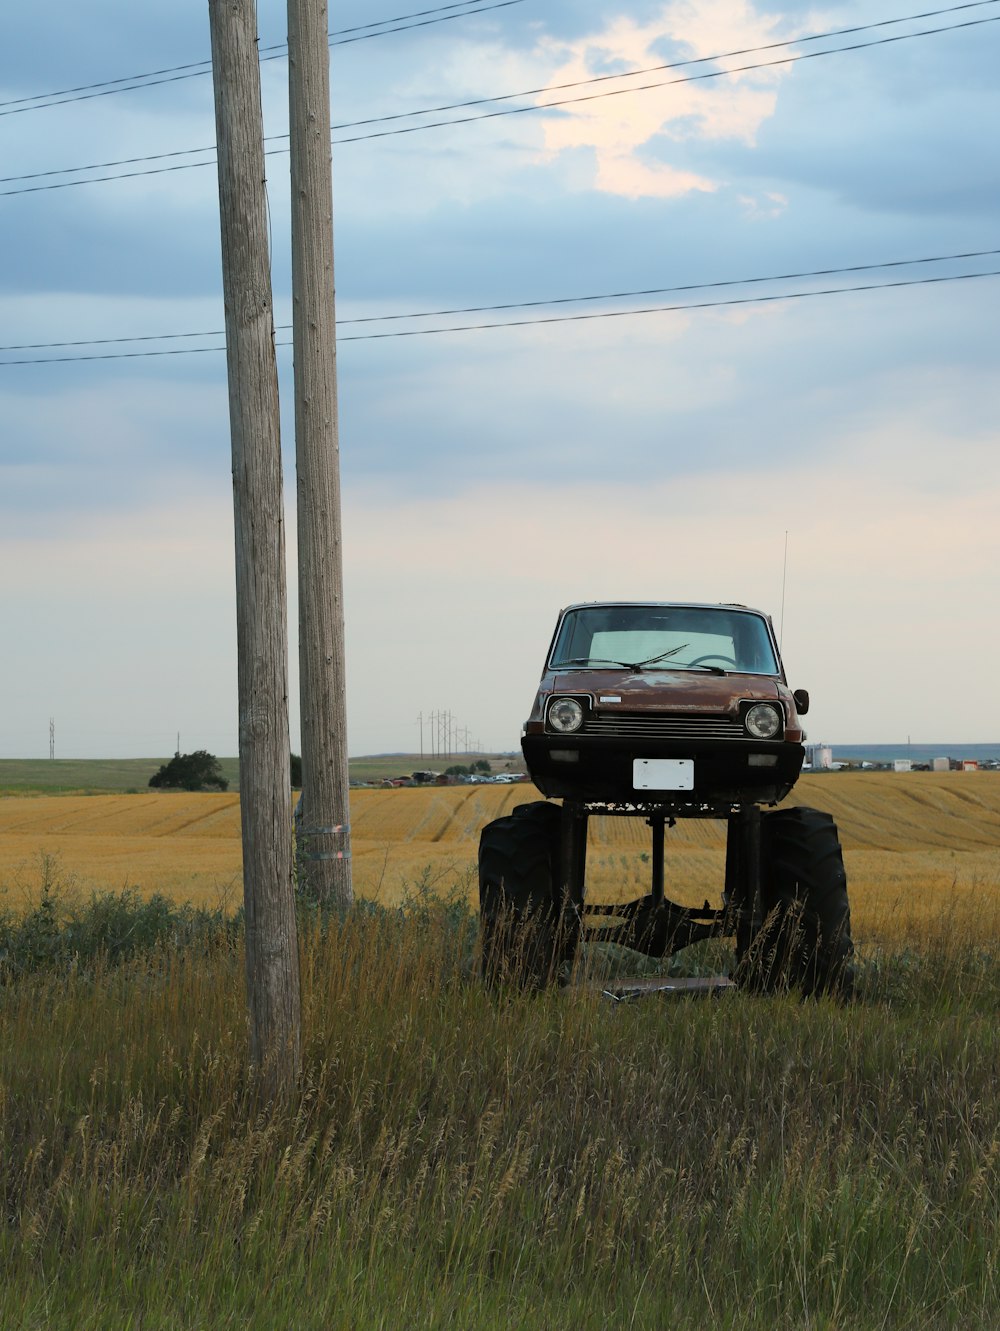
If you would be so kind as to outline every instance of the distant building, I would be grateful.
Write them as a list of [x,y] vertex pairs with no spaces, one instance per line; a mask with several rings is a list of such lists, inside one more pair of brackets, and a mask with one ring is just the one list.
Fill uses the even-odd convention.
[[977,760],[966,759],[961,761],[961,771],[977,771],[979,767]]
[[806,744],[805,749],[805,765],[814,770],[832,770],[834,765],[832,746],[817,744]]
[[944,771],[949,771],[951,766],[950,759],[946,757],[937,757],[932,760],[931,766],[933,771],[937,772]]

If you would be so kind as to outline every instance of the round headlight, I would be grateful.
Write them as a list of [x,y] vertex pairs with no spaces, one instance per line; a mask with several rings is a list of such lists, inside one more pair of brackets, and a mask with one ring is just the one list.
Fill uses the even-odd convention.
[[772,705],[759,703],[749,708],[744,718],[745,725],[749,733],[757,739],[768,740],[775,738],[781,733],[781,713]]
[[574,732],[581,727],[583,719],[583,709],[579,701],[572,698],[559,698],[552,701],[548,709],[547,718],[550,728],[562,733]]

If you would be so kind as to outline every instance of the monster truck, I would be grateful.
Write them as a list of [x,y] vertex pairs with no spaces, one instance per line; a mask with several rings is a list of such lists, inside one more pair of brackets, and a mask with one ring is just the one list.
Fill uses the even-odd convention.
[[[801,771],[808,693],[788,687],[771,619],[761,612],[736,604],[616,601],[575,604],[561,611],[521,742],[528,772],[545,799],[522,805],[481,831],[479,867],[483,977],[491,987],[506,983],[537,987],[568,977],[581,939],[608,941],[660,958],[706,938],[734,936],[736,986],[766,992],[793,988],[805,995],[851,996],[852,986],[850,915],[842,853],[834,820],[817,809],[777,806],[790,793]],[[604,905],[586,900],[587,821],[594,814],[645,819],[652,832],[650,893],[634,902]],[[725,878],[721,907],[689,908],[665,897],[664,830],[690,818],[723,820],[727,824]]]

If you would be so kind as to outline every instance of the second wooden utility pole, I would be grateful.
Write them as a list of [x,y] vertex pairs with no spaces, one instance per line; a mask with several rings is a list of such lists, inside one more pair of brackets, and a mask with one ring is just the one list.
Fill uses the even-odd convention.
[[209,0],[217,131],[222,252],[235,522],[240,782],[247,980],[251,1061],[261,1071],[266,1098],[282,1098],[294,1088],[300,1066],[300,991],[292,874],[288,707],[287,628],[283,509],[277,374],[275,360],[255,4],[250,0]]
[[342,550],[337,397],[328,25],[326,0],[288,0],[294,380],[297,480],[300,686],[303,810],[297,835],[301,869],[316,895],[346,909],[353,899],[350,850]]

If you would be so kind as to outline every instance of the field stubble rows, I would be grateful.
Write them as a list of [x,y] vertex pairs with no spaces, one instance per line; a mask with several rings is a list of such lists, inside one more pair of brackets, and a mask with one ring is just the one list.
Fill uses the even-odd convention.
[[[826,810],[837,819],[845,852],[856,933],[934,928],[947,912],[963,914],[985,935],[996,936],[1000,927],[1000,773],[806,775],[789,801]],[[148,792],[137,794],[0,797],[0,904],[12,910],[36,896],[46,861],[58,863],[60,879],[85,892],[130,886],[147,895],[157,892],[199,905],[237,907],[242,899],[239,795]],[[482,825],[537,795],[531,786],[487,785],[421,789],[357,789],[350,795],[356,894],[390,904],[398,903],[417,881],[474,898],[476,849]],[[594,819],[588,877],[590,895],[612,901],[642,895],[648,884],[648,831],[639,819]],[[671,897],[688,905],[719,898],[724,860],[724,825],[711,821],[682,821],[667,834],[667,875]]]

